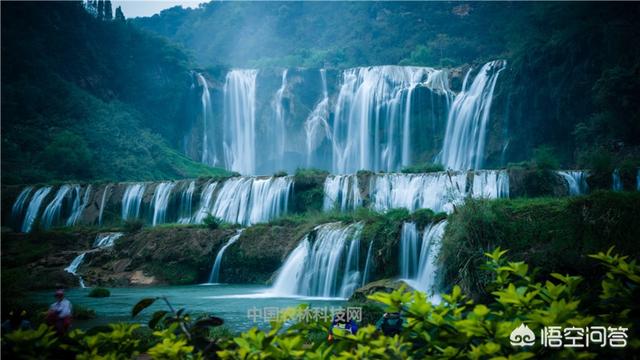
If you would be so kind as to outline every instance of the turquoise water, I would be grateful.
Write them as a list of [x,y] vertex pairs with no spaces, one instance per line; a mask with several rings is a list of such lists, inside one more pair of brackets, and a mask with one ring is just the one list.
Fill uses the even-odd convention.
[[[75,305],[80,305],[96,310],[97,319],[85,320],[74,320],[74,326],[80,328],[87,328],[112,322],[147,322],[155,310],[168,310],[166,303],[159,300],[134,318],[131,317],[131,310],[136,303],[143,298],[165,296],[176,310],[184,307],[189,314],[200,314],[205,313],[223,318],[226,326],[233,330],[245,330],[255,326],[265,328],[269,326],[262,315],[267,307],[272,315],[274,308],[281,309],[306,304],[316,308],[328,308],[345,306],[346,300],[333,298],[277,297],[269,293],[270,288],[258,285],[217,284],[212,285],[166,286],[139,288],[109,288],[112,296],[104,298],[92,298],[87,296],[91,289],[85,289],[77,288],[66,290],[66,297]],[[40,303],[45,302],[53,302],[53,292],[39,292],[33,294],[34,300]]]

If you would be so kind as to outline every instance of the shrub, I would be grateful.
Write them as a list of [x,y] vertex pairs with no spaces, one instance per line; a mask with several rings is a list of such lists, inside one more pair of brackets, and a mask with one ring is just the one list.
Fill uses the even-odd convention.
[[88,295],[89,297],[100,298],[104,297],[108,297],[110,296],[110,292],[108,289],[100,287],[95,287],[97,288],[93,288]]
[[443,171],[445,170],[443,165],[439,164],[431,163],[425,163],[423,164],[418,164],[405,167],[401,169],[402,174],[403,173],[427,173]]
[[73,305],[73,315],[74,319],[85,320],[92,319],[96,318],[96,314],[95,310],[83,306],[78,304],[74,304],[76,305]]
[[553,148],[549,146],[544,145],[536,148],[533,152],[533,161],[537,168],[543,170],[551,170],[558,169],[560,165],[559,161],[554,152]]
[[144,223],[142,220],[138,219],[133,219],[131,220],[126,220],[124,224],[124,231],[128,233],[134,233],[140,230],[144,227]]
[[213,230],[220,228],[224,221],[210,214],[203,219],[204,226],[205,225],[208,229]]
[[276,177],[285,177],[289,174],[286,171],[282,170],[280,171],[275,172],[273,176]]

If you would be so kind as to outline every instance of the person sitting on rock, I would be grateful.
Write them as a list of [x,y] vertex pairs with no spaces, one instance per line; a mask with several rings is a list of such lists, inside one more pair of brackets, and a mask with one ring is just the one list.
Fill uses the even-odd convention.
[[55,292],[56,301],[49,307],[46,319],[48,324],[55,327],[57,334],[60,336],[64,335],[71,325],[72,315],[72,305],[69,300],[65,299],[64,292],[61,288]]
[[401,317],[399,312],[393,312],[391,313],[386,313],[380,318],[376,324],[376,329],[382,331],[385,336],[394,336],[401,333],[402,329],[403,320]]

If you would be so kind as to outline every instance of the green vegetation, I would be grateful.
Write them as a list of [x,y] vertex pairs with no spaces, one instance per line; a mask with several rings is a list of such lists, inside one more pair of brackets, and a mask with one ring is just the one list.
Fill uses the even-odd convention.
[[208,214],[203,220],[204,225],[208,228],[208,229],[213,230],[220,228],[223,224],[223,220],[213,216],[214,215]]
[[429,163],[425,163],[425,164],[414,165],[405,167],[401,169],[402,174],[403,173],[428,173],[435,172],[444,171],[444,167],[440,164]]
[[509,247],[512,255],[540,268],[545,273],[555,272],[580,274],[586,277],[591,276],[595,270],[591,263],[582,254],[592,252],[612,245],[635,257],[640,257],[640,251],[636,239],[640,239],[640,230],[635,225],[640,217],[640,193],[597,192],[588,196],[556,199],[544,198],[530,199],[497,200],[491,201],[470,199],[453,214],[448,217],[449,225],[446,229],[439,261],[443,265],[444,283],[449,287],[457,284],[475,299],[488,295],[483,291],[490,280],[487,274],[477,270],[483,261],[483,253],[497,247]]
[[88,295],[90,297],[101,298],[105,297],[109,297],[111,294],[109,290],[105,288],[99,287],[95,287],[97,288],[93,288]]
[[[167,301],[168,310],[156,311],[149,323],[155,339],[142,342],[138,324],[113,324],[107,329],[93,333],[76,330],[59,340],[52,330],[43,324],[35,330],[19,330],[3,336],[3,355],[11,358],[58,357],[62,354],[81,359],[92,357],[129,358],[145,353],[155,358],[170,359],[199,359],[216,355],[223,359],[248,359],[333,358],[340,359],[369,358],[373,359],[424,358],[430,357],[484,359],[494,358],[527,359],[539,356],[556,358],[599,357],[626,358],[640,347],[637,337],[639,331],[633,326],[640,320],[640,305],[636,302],[640,285],[640,266],[634,261],[613,253],[612,249],[588,257],[597,261],[606,272],[598,271],[597,278],[603,280],[596,291],[584,291],[584,277],[547,273],[540,279],[538,270],[521,261],[509,261],[504,255],[508,252],[497,247],[483,255],[491,294],[487,301],[477,303],[467,297],[458,285],[442,297],[442,301],[437,305],[432,304],[423,292],[408,292],[403,288],[390,293],[375,293],[368,298],[384,305],[387,312],[401,312],[405,319],[401,333],[393,337],[384,336],[372,325],[363,326],[354,336],[334,328],[334,342],[327,342],[325,337],[330,322],[307,322],[298,315],[308,307],[304,305],[281,312],[279,319],[272,322],[269,330],[251,329],[233,338],[210,336],[215,333],[207,329],[222,325],[222,318],[208,317],[193,320],[183,309],[175,311]],[[538,335],[544,326],[577,327],[598,326],[627,328],[626,351],[597,344],[584,348],[544,348],[539,340],[529,347],[511,346],[510,333],[524,324]],[[133,317],[158,299],[142,299],[132,310]]]

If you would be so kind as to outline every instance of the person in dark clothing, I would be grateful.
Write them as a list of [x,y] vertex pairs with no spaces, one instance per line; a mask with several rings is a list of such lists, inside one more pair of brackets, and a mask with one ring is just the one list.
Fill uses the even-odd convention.
[[16,330],[27,330],[32,328],[31,324],[26,318],[27,313],[23,310],[21,311],[15,310],[10,312],[9,319],[2,323],[2,335]]
[[345,313],[337,313],[334,317],[331,325],[329,329],[328,342],[332,342],[334,338],[333,329],[336,328],[343,329],[344,333],[348,332],[352,334],[356,333],[358,329],[357,323],[352,319],[347,320]]
[[403,320],[399,312],[394,312],[392,313],[385,313],[382,318],[377,321],[376,325],[376,329],[383,332],[384,336],[393,336],[401,333],[403,326]]

